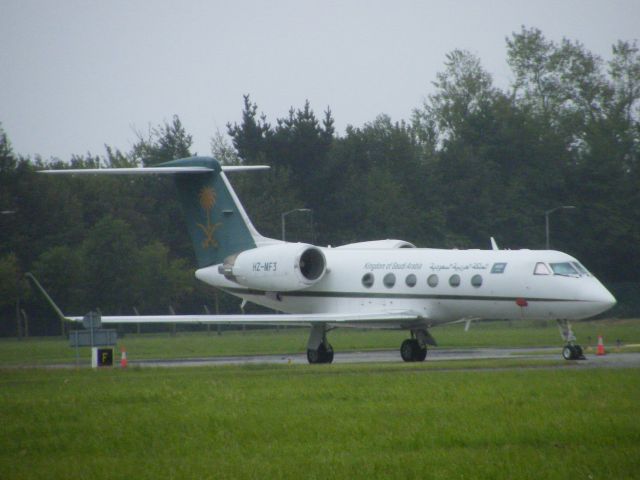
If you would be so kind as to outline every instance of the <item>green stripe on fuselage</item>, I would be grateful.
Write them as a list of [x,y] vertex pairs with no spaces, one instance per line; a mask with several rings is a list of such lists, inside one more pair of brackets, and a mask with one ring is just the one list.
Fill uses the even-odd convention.
[[[458,300],[481,301],[507,301],[514,302],[522,297],[488,296],[460,295],[405,293],[390,293],[356,292],[322,291],[299,290],[301,291],[278,292],[282,299],[287,297],[328,298],[340,298],[361,299],[365,298],[374,299],[411,299],[434,300]],[[265,295],[268,293],[274,293],[260,290],[237,288],[228,288],[226,287],[222,290],[235,295]],[[525,298],[529,302],[582,302],[583,300],[548,298]]]

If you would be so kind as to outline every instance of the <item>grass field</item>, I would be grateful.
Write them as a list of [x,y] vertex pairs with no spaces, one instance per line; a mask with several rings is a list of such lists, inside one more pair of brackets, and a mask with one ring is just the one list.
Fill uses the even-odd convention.
[[431,370],[421,365],[399,363],[394,365],[264,366],[173,369],[86,370],[0,370],[0,479],[38,478],[117,478],[121,479],[172,478],[372,478],[497,479],[638,478],[640,474],[640,371],[567,368],[550,370],[466,371]]
[[[308,328],[290,328],[285,330],[227,331],[220,336],[213,332],[209,335],[205,332],[191,333],[182,331],[172,338],[169,334],[128,334],[119,340],[119,345],[126,345],[129,360],[146,359],[187,358],[229,355],[258,354],[286,354],[304,352],[308,335]],[[474,324],[467,333],[460,324],[433,328],[432,333],[441,347],[524,346],[557,346],[559,350],[562,344],[555,322],[483,322]],[[37,338],[28,340],[0,339],[0,365],[30,364],[34,365],[73,362],[75,358],[75,350],[68,346],[68,341],[58,338]],[[329,339],[336,351],[384,349],[399,349],[400,343],[408,336],[407,332],[394,331],[338,329],[329,333]],[[625,344],[640,344],[640,319],[626,320],[606,320],[578,323],[573,327],[582,346],[595,345],[599,334],[603,335],[606,343],[611,346],[619,339]],[[80,349],[82,364],[87,364],[90,357],[89,349]]]

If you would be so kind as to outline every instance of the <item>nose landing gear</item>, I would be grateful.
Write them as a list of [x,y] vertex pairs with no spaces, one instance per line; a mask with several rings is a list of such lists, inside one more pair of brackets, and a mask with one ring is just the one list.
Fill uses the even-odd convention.
[[562,351],[562,355],[565,360],[585,360],[586,358],[583,353],[582,347],[577,344],[570,345],[572,344],[566,344]]
[[566,320],[557,320],[561,336],[566,343],[562,351],[562,355],[565,360],[585,360],[586,358],[583,353],[582,347],[576,343],[576,338],[571,328],[569,321],[565,319]]

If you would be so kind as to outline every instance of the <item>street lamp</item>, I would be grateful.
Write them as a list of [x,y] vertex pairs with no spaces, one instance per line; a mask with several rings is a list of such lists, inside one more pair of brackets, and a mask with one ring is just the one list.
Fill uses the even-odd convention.
[[290,214],[296,212],[312,212],[312,210],[307,208],[298,208],[282,213],[281,216],[282,238],[283,241],[285,241],[285,217]]
[[545,211],[545,221],[546,243],[546,249],[549,250],[550,248],[550,239],[549,218],[550,214],[558,210],[565,209],[574,209],[577,207],[569,205],[571,206],[559,206],[547,211]]

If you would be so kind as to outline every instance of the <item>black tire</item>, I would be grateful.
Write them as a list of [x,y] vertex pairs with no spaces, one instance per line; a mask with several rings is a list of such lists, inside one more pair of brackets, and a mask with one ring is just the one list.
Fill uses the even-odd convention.
[[401,356],[404,362],[411,362],[415,361],[415,357],[414,348],[416,344],[415,339],[407,339],[402,342],[400,350]]
[[332,346],[329,344],[327,344],[326,350],[323,344],[321,347],[325,350],[323,354],[323,362],[321,363],[325,363],[329,364],[333,362],[334,357],[334,352]]
[[317,350],[307,349],[307,359],[310,364],[327,364],[332,363],[334,356],[333,348],[329,343],[326,348],[324,344],[320,344]]
[[307,355],[308,363],[310,364],[314,364],[321,363],[321,357],[318,350],[314,350],[308,349],[307,351]]
[[570,345],[565,345],[565,346],[562,351],[562,355],[565,360],[574,360],[575,358],[574,348]]
[[415,361],[421,362],[425,360],[427,356],[427,348],[425,347],[420,347],[419,343],[416,340],[416,345],[415,347],[416,349],[414,353],[416,354],[415,359]]
[[582,347],[579,345],[574,345],[574,358],[578,360],[585,359],[585,358]]
[[402,358],[405,362],[409,362],[424,361],[427,355],[427,349],[420,346],[418,340],[414,339],[406,339],[401,345],[400,353]]

